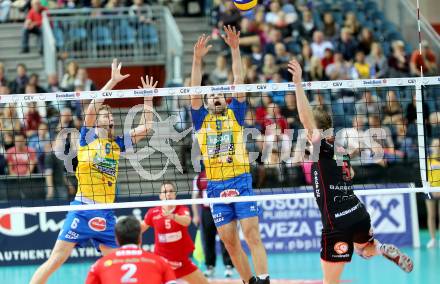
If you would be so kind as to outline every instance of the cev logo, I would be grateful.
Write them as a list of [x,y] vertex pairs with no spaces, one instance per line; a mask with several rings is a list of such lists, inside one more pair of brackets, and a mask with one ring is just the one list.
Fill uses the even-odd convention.
[[27,213],[29,214],[21,213],[15,214],[8,214],[0,215],[0,233],[9,236],[23,236],[31,234],[39,228],[38,224],[28,227],[27,228],[26,221],[26,215],[32,215],[34,216],[38,213]]

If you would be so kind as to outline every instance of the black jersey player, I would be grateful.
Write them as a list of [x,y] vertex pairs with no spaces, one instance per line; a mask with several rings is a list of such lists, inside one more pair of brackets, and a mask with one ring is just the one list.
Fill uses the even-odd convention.
[[297,106],[301,123],[309,133],[308,137],[313,146],[313,156],[317,158],[312,167],[313,188],[316,201],[321,212],[321,217],[323,225],[321,243],[321,261],[325,284],[334,283],[340,283],[340,279],[345,263],[350,262],[354,251],[365,259],[378,255],[382,255],[395,263],[404,271],[411,272],[413,268],[413,261],[392,244],[382,244],[374,238],[369,214],[364,205],[353,192],[352,179],[354,172],[350,165],[349,156],[341,153],[339,166],[335,156],[339,151],[335,149],[334,136],[330,135],[324,135],[332,126],[332,120],[330,114],[322,109],[312,110],[303,89],[301,80],[302,74],[301,66],[293,59],[288,66],[288,70],[291,74],[296,87]]

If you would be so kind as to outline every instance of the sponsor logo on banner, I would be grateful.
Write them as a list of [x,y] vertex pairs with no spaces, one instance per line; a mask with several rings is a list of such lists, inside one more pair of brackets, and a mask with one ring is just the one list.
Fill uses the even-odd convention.
[[341,255],[347,253],[349,248],[348,244],[345,242],[337,242],[334,246],[334,251],[339,255]]
[[56,98],[59,99],[75,99],[73,98],[77,97],[76,93],[56,93]]
[[386,234],[405,233],[407,229],[405,214],[404,199],[403,195],[385,195],[383,196],[366,196],[365,199],[366,200],[365,204],[370,214],[371,218],[371,223],[374,228],[374,232],[378,234]]
[[266,85],[257,85],[257,89],[260,90],[266,90]]
[[295,89],[295,85],[290,83],[288,85],[288,89]]
[[150,95],[154,93],[155,92],[151,89],[145,90],[147,89],[144,89],[140,90],[134,90],[134,95],[139,95],[141,96],[146,95]]
[[225,190],[220,193],[220,197],[234,197],[239,195],[239,194],[238,190],[234,189],[228,189],[226,190]]
[[386,79],[380,80],[382,79],[373,79],[369,80],[363,80],[363,85],[378,85],[387,83]]
[[333,86],[338,87],[342,86],[342,82],[338,81],[334,82],[333,81]]
[[60,230],[62,226],[63,221],[58,223],[51,219],[47,219],[46,212],[40,213],[24,213],[8,214],[0,215],[0,233],[9,236],[24,236],[29,235],[35,232],[39,229],[42,232],[56,232]]
[[103,92],[102,95],[104,97],[112,97],[113,95],[113,93],[111,92]]
[[81,93],[80,92],[76,92],[75,95],[76,97],[80,97],[81,95]]
[[214,92],[222,92],[233,91],[235,90],[235,86],[222,86],[218,87],[211,87],[211,91]]
[[414,79],[408,79],[408,83],[411,84],[415,84],[416,82],[416,80]]
[[32,96],[24,96],[24,100],[26,101],[30,101],[34,99],[33,98]]
[[185,94],[190,93],[190,89],[188,88],[180,88],[180,93]]
[[106,221],[104,218],[100,217],[95,217],[91,219],[90,219],[88,223],[89,226],[92,230],[100,232],[106,230]]

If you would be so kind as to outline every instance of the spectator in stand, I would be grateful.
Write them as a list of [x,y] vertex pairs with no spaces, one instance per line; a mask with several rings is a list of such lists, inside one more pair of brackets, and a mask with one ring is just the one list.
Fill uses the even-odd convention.
[[348,12],[345,17],[344,26],[352,36],[356,37],[358,34],[360,30],[361,26],[356,17],[356,14],[353,12]]
[[396,122],[398,122],[402,121],[403,117],[403,113],[401,105],[398,99],[397,98],[395,91],[391,90],[387,93],[386,97],[386,101],[383,110],[383,124],[397,125],[396,124]]
[[[269,94],[273,102],[281,106],[284,106],[285,104],[285,99],[284,99],[286,91],[271,91]],[[283,79],[280,72],[276,72],[272,77],[272,79],[267,82],[270,83],[283,83],[287,82],[287,81]]]
[[405,77],[409,75],[409,64],[408,59],[405,53],[405,46],[403,41],[397,40],[399,41],[394,41],[392,44],[392,53],[389,59],[388,58],[389,72],[389,76],[392,77]]
[[345,27],[341,29],[340,33],[340,37],[336,40],[335,45],[335,50],[343,54],[343,58],[347,61],[351,61],[354,57],[357,47],[357,43],[350,32],[350,30]]
[[312,13],[309,9],[305,9],[302,13],[302,21],[298,24],[299,25],[292,30],[294,30],[293,37],[296,38],[298,36],[295,31],[299,31],[299,36],[300,38],[309,42],[313,40],[312,39],[314,33],[317,29],[317,28],[314,22]]
[[66,70],[66,72],[63,77],[61,83],[61,87],[67,91],[74,91],[75,87],[75,80],[76,80],[79,68],[78,64],[74,61],[72,61],[68,63]]
[[313,54],[312,55],[312,50],[308,42],[303,42],[303,44],[301,54],[298,59],[303,68],[303,76],[305,81],[309,81],[310,80],[311,62]]
[[46,90],[42,87],[39,84],[39,75],[35,73],[34,73],[30,75],[28,84],[34,87],[36,91],[36,93],[46,93]]
[[28,139],[28,141],[33,139],[35,135],[38,139],[38,131],[39,127],[42,122],[42,118],[37,108],[37,103],[35,102],[29,102],[27,106],[27,111],[25,114],[25,120],[24,129],[26,136]]
[[334,54],[333,49],[329,48],[326,48],[324,53],[324,57],[322,58],[321,63],[323,70],[327,70],[326,69],[329,65],[334,63]]
[[328,49],[333,49],[333,44],[329,41],[324,40],[324,35],[322,31],[318,30],[314,32],[313,37],[313,41],[311,45],[312,51],[313,56],[320,58],[318,59],[323,59],[325,55],[325,50]]
[[220,85],[225,84],[228,80],[229,68],[228,70],[226,57],[223,55],[218,55],[216,61],[216,66],[214,70],[210,73],[209,79],[213,85]]
[[274,103],[270,103],[266,109],[266,114],[263,125],[264,132],[266,133],[267,127],[270,125],[275,124],[279,130],[279,133],[284,133],[285,130],[288,129],[288,123],[286,118],[282,116],[281,111],[278,105]]
[[6,151],[14,146],[14,138],[13,134],[20,131],[22,127],[19,120],[16,109],[14,104],[6,104],[3,108],[2,114],[0,118],[0,130],[1,140]]
[[264,64],[262,68],[262,72],[266,80],[268,80],[272,79],[275,74],[279,72],[279,67],[276,63],[275,56],[269,53],[264,56]]
[[280,30],[275,28],[271,28],[269,34],[269,42],[265,44],[264,49],[264,54],[270,54],[275,55],[275,45],[279,43],[284,44],[282,41],[282,34]]
[[38,128],[38,135],[33,136],[29,138],[28,139],[28,146],[35,150],[37,156],[38,168],[38,169],[40,173],[44,173],[44,162],[45,156],[46,146],[50,144],[50,141],[48,125],[45,123],[40,123],[39,127]]
[[352,79],[351,72],[352,74],[351,67],[348,63],[344,61],[342,53],[338,52],[337,51],[334,55],[334,62],[326,67],[325,72],[326,77],[330,80],[343,80]]
[[119,0],[108,0],[107,4],[105,6],[106,9],[112,9],[121,7],[121,1]]
[[326,40],[333,40],[334,38],[337,34],[338,29],[337,25],[335,21],[332,13],[328,11],[329,12],[325,12],[323,16],[323,33]]
[[319,81],[323,80],[324,76],[324,71],[321,63],[321,59],[317,57],[313,56],[311,60],[310,72],[310,76],[309,80],[312,81]]
[[280,42],[275,44],[275,50],[276,64],[283,70],[287,69],[287,65],[290,59],[291,55],[287,52],[286,47],[283,43]]
[[350,156],[350,157],[356,160],[360,159],[363,151],[367,150],[368,152],[367,145],[364,138],[365,132],[365,124],[367,119],[364,115],[353,116],[352,123],[352,128],[345,128],[337,132],[336,141],[341,144]]
[[262,133],[264,133],[264,124],[265,118],[267,114],[267,109],[272,102],[272,100],[270,96],[266,93],[262,93],[261,96],[261,101],[260,105],[256,107],[255,114],[255,121],[259,126],[258,128],[262,130]]
[[291,0],[283,0],[280,2],[284,4],[282,6],[282,10],[284,13],[284,20],[287,25],[290,25],[294,23],[298,20],[298,14],[294,5]]
[[429,115],[429,123],[432,129],[431,137],[433,138],[437,138],[440,137],[440,112],[434,112]]
[[219,15],[219,19],[217,27],[221,30],[223,30],[223,27],[228,25],[233,26],[237,28],[239,28],[241,17],[240,10],[236,9],[232,1],[226,1],[224,4],[225,10],[220,12]]
[[280,3],[277,1],[272,1],[269,5],[269,10],[265,15],[265,22],[269,24],[278,28],[283,28],[286,26],[285,19],[285,15],[283,11],[281,9]]
[[365,55],[363,51],[361,50],[356,51],[354,67],[355,68],[359,79],[369,79],[370,77],[370,66],[366,61]]
[[35,150],[27,146],[26,147],[25,136],[19,132],[14,135],[14,146],[6,151],[7,156],[8,170],[10,176],[25,176],[30,175],[34,171],[36,163],[36,159]]
[[425,76],[431,76],[438,75],[437,59],[433,50],[429,47],[429,43],[426,41],[422,41],[422,52],[420,56],[419,49],[414,50],[411,56],[410,63],[411,74],[415,76],[421,76],[421,72],[420,68],[423,67],[423,72]]
[[386,57],[384,56],[382,48],[378,42],[373,42],[371,45],[371,51],[369,55],[367,56],[366,61],[370,66],[370,74],[371,78],[385,78],[388,72],[388,63]]
[[[427,222],[430,235],[431,238],[427,245],[428,249],[435,248],[437,244],[436,237],[437,226],[436,217],[439,218],[440,217],[440,193],[434,192],[430,194],[430,198],[426,199],[427,217]],[[428,160],[427,166],[428,174],[428,181],[432,187],[440,187],[440,139],[437,138],[432,141],[431,145],[430,154]],[[439,208],[436,209],[437,205]]]
[[31,0],[31,8],[28,13],[26,17],[22,34],[22,48],[21,53],[29,53],[29,36],[31,33],[37,36],[40,43],[40,48],[39,52],[42,53],[41,27],[42,26],[43,12],[47,10],[47,8],[42,6],[39,0]]
[[253,44],[251,48],[252,52],[251,57],[253,65],[255,65],[260,72],[263,64],[263,53],[260,44],[255,44],[254,46]]
[[144,0],[134,0],[132,5],[129,10],[129,14],[132,18],[131,23],[132,21],[132,25],[136,28],[139,28],[139,25],[149,24],[153,23],[152,18],[153,20],[153,14],[150,6],[144,4]]
[[[193,217],[192,221],[196,227],[202,226],[201,227],[203,242],[203,248],[205,256],[205,264],[207,269],[204,273],[205,277],[211,278],[215,276],[216,258],[216,243],[217,245],[216,239],[217,231],[208,202],[200,206],[193,204],[192,207]],[[193,183],[192,198],[195,199],[201,198],[206,199],[209,198],[206,191],[207,187],[206,171],[202,166],[202,171],[194,177]],[[232,277],[233,271],[233,265],[230,257],[222,241],[220,241],[222,258],[225,268],[226,268],[224,274],[226,278]]]
[[256,27],[255,26],[251,21],[250,19],[246,18],[242,18],[240,24],[240,47],[241,51],[245,54],[251,54],[252,52],[252,47],[255,45],[260,45],[260,39],[256,31]]
[[92,7],[91,13],[91,17],[95,18],[96,17],[100,17],[102,15],[102,11],[98,10],[98,9],[102,8],[102,0],[91,0],[91,9]]
[[374,39],[372,31],[369,28],[363,27],[361,33],[359,37],[358,50],[359,50],[363,51],[365,55],[366,55],[370,54],[371,50],[371,47],[374,41]]
[[281,110],[281,115],[287,119],[288,127],[290,129],[297,129],[300,127],[300,123],[299,118],[296,102],[296,97],[294,93],[288,92],[285,96],[285,105]]
[[311,106],[315,109],[317,109],[325,111],[329,113],[331,113],[331,103],[325,99],[323,95],[318,93],[315,93],[313,97],[314,99],[310,102],[310,106]]
[[64,92],[65,90],[60,87],[57,74],[53,73],[48,75],[48,79],[47,80],[48,84],[46,88],[48,92]]
[[[29,107],[36,108],[37,108],[39,113],[41,117],[47,117],[47,113],[46,104],[44,101],[39,101],[31,103],[17,103],[17,111],[19,119],[24,120],[26,119],[26,113],[28,113],[28,111]],[[32,95],[32,96],[36,94],[37,92],[35,86],[28,84],[27,84],[25,88],[25,94]]]
[[8,82],[6,78],[4,65],[1,61],[0,64],[0,87],[5,86],[9,85],[8,84]]
[[377,116],[381,114],[382,108],[382,104],[380,100],[377,96],[373,96],[370,91],[365,91],[363,95],[363,98],[357,101],[355,106],[357,115],[362,115],[368,117],[372,115],[376,115]]
[[411,162],[412,161],[419,161],[418,158],[418,148],[415,142],[417,140],[412,137],[409,136],[407,132],[408,127],[403,122],[401,123],[400,123],[395,126],[397,134],[396,141],[396,149],[397,149],[404,153],[406,159]]
[[[416,139],[417,137],[417,128],[416,123],[417,117],[416,100],[416,96],[414,93],[411,103],[407,105],[405,119],[406,117],[406,124],[408,127],[408,135]],[[425,125],[427,134],[428,137],[432,137],[432,128],[430,122],[430,111],[429,107],[426,103],[424,100],[422,105],[423,111],[423,124]]]
[[8,22],[9,12],[11,8],[11,4],[12,4],[11,0],[0,0],[0,23]]
[[44,160],[44,169],[46,184],[46,200],[59,199],[66,199],[69,191],[75,192],[75,190],[69,183],[65,174],[64,160],[58,159],[57,155],[60,156],[65,155],[64,140],[57,138],[45,145],[45,150],[46,154]]
[[[396,162],[396,160],[401,159],[404,157],[404,153],[400,151],[395,149],[394,141],[393,140],[392,133],[389,127],[387,126],[382,125],[380,119],[379,115],[370,115],[368,118],[369,125],[370,129],[373,128],[380,128],[385,134],[385,139],[377,140],[378,144],[382,147],[384,154],[384,159],[389,163]],[[404,122],[400,122],[401,125]]]
[[96,89],[96,87],[93,81],[89,79],[88,75],[87,70],[83,68],[79,68],[77,72],[77,74],[74,83],[75,88],[79,86],[81,86],[84,91],[95,91]]
[[25,64],[19,63],[16,68],[17,76],[10,84],[10,88],[11,94],[20,94],[24,93],[26,85],[27,85],[29,81],[29,77],[27,75],[27,69]]

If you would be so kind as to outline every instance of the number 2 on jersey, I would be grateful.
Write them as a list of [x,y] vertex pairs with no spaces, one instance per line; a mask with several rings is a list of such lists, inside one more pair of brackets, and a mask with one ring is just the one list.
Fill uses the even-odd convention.
[[135,264],[131,263],[126,263],[121,266],[121,270],[126,271],[124,275],[121,278],[121,283],[125,284],[126,283],[137,283],[138,281],[138,279],[133,277],[137,270],[137,266]]

